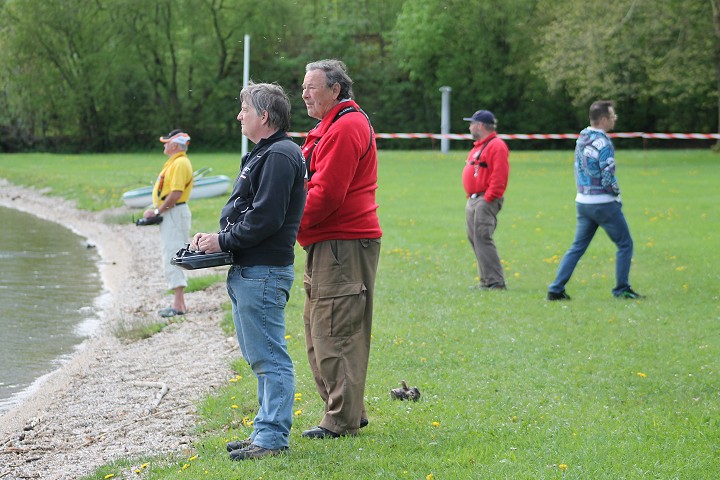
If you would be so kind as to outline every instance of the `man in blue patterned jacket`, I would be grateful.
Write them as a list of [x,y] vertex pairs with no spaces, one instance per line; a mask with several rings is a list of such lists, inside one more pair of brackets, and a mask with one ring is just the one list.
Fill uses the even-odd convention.
[[575,152],[575,175],[577,187],[576,205],[577,211],[577,224],[574,242],[561,261],[554,282],[549,286],[547,299],[551,301],[570,300],[570,296],[565,292],[565,285],[569,280],[578,262],[587,249],[598,228],[602,227],[617,247],[616,262],[616,285],[612,292],[616,298],[635,299],[642,298],[639,294],[633,291],[629,283],[629,274],[633,252],[633,243],[627,223],[623,213],[619,187],[615,174],[614,146],[606,133],[613,129],[617,118],[612,101],[596,101],[591,105],[589,114],[591,126],[584,129],[577,140]]

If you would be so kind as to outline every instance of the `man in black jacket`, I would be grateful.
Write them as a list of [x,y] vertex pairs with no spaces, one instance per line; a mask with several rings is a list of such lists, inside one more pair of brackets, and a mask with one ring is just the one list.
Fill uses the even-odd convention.
[[279,454],[288,448],[294,396],[294,371],[285,340],[285,310],[294,278],[294,246],[306,198],[306,173],[301,149],[286,135],[290,125],[290,103],[282,88],[276,85],[251,83],[240,92],[241,110],[237,118],[242,125],[242,131],[256,146],[244,159],[230,198],[221,212],[219,234],[196,233],[190,248],[209,253],[224,251],[233,253],[233,264],[228,273],[227,288],[231,299],[234,324],[242,353],[258,380],[259,410],[254,420],[254,431],[247,440],[229,442],[227,448],[233,460],[255,459]]

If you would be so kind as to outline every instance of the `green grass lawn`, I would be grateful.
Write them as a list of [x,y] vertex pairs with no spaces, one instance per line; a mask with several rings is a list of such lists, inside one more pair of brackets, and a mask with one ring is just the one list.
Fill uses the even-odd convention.
[[[639,301],[616,301],[610,292],[614,284],[614,244],[600,231],[568,284],[572,302],[546,302],[545,295],[559,261],[573,239],[575,220],[572,152],[512,152],[510,183],[495,238],[506,272],[509,291],[475,292],[467,287],[478,282],[474,258],[465,235],[464,202],[460,173],[466,152],[380,152],[379,210],[384,236],[378,276],[372,351],[366,394],[370,424],[358,437],[326,441],[302,440],[299,432],[318,423],[323,407],[314,387],[304,351],[301,282],[296,280],[287,312],[288,345],[296,366],[298,398],[289,454],[254,462],[230,463],[224,448],[225,441],[247,437],[256,406],[256,383],[251,371],[241,360],[232,364],[239,377],[198,405],[204,419],[197,427],[202,439],[184,457],[131,459],[103,467],[91,478],[226,479],[380,478],[385,479],[593,479],[648,478],[715,479],[720,471],[720,246],[720,156],[707,151],[617,151],[617,163],[625,213],[636,245],[630,283],[647,298]],[[51,193],[78,200],[79,207],[96,210],[119,206],[122,192],[153,179],[165,158],[156,153],[145,155],[0,155],[0,176],[18,184],[54,189]],[[192,201],[194,230],[214,230],[223,198]],[[195,168],[207,166],[234,179],[240,155],[191,154]],[[423,397],[416,403],[392,401],[388,392],[403,380],[420,389]],[[305,257],[298,247],[297,278],[301,278]],[[147,461],[139,476],[133,471]]]

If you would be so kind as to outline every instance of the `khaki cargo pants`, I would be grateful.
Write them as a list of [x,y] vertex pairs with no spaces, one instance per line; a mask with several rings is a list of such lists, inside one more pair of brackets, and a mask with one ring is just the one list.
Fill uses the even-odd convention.
[[332,240],[315,243],[305,248],[307,255],[304,279],[306,298],[304,316],[307,355],[318,392],[325,403],[325,414],[319,425],[335,433],[353,435],[357,433],[361,418],[367,418],[364,403],[364,391],[369,358],[373,307],[374,287],[380,251],[380,239],[363,239],[359,240]]

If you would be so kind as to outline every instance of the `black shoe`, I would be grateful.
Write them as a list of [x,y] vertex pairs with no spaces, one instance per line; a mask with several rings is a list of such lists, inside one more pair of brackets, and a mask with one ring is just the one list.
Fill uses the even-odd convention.
[[495,283],[488,285],[484,285],[482,284],[469,286],[470,291],[471,290],[507,290],[506,284],[502,283]]
[[360,424],[359,428],[363,428],[367,426],[368,426],[369,422],[370,421],[366,418],[361,418],[360,423]]
[[558,293],[554,292],[548,292],[547,296],[547,300],[552,301],[570,300],[571,298],[564,290],[563,291]]
[[276,449],[267,449],[254,444],[251,444],[244,448],[231,451],[230,456],[231,460],[238,460],[258,459],[269,456],[276,456],[288,450],[288,447],[283,447]]
[[616,296],[616,298],[625,299],[639,299],[644,298],[643,296],[634,291],[630,288],[628,288]]
[[301,435],[302,437],[316,439],[333,438],[337,438],[341,436],[341,435],[331,431],[319,426],[303,431]]
[[232,441],[227,443],[226,446],[227,451],[230,452],[241,449],[246,448],[252,444],[252,440],[248,437],[247,439],[239,441]]

